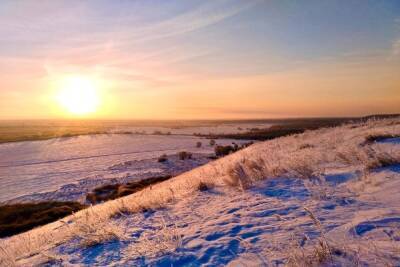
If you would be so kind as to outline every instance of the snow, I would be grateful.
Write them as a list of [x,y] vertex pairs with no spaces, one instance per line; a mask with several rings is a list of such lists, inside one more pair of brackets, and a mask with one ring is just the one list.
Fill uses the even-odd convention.
[[[229,264],[244,263],[249,256],[253,263],[279,265],[284,263],[287,256],[282,246],[291,242],[291,238],[301,239],[304,247],[308,241],[301,238],[314,238],[320,235],[320,231],[311,220],[304,207],[312,209],[324,227],[325,235],[334,237],[338,235],[355,235],[359,238],[368,239],[374,234],[385,231],[389,234],[400,229],[400,211],[397,205],[391,208],[385,205],[384,198],[373,201],[359,200],[355,194],[349,194],[346,186],[337,187],[337,180],[343,185],[356,181],[357,177],[354,173],[329,175],[327,186],[333,191],[324,199],[314,199],[311,190],[302,179],[278,178],[260,182],[251,189],[244,192],[236,189],[228,188],[211,189],[204,192],[197,192],[192,198],[171,204],[162,209],[148,211],[141,214],[116,219],[127,231],[128,239],[124,241],[114,241],[83,249],[78,247],[76,241],[58,247],[58,253],[67,257],[70,263],[85,265],[108,265],[112,263],[118,265],[145,266],[224,266]],[[164,221],[167,227],[178,229],[178,234],[182,236],[182,245],[174,251],[151,256],[132,253],[130,246],[140,246],[140,236],[160,230],[157,226]],[[382,209],[394,208],[396,212],[385,218],[366,218],[352,225],[352,219],[357,220],[358,215],[378,208]],[[400,167],[395,173],[388,167],[376,173],[388,172],[395,176],[397,186],[400,186]],[[344,234],[336,229],[350,228]],[[385,235],[379,238],[385,240]]]
[[381,143],[397,144],[399,145],[400,143],[400,139],[399,137],[395,137],[393,138],[389,138],[378,141]]
[[[364,143],[368,136],[379,134],[400,134],[400,123],[398,118],[317,130],[255,144],[236,153],[211,162],[139,192],[113,201],[109,201],[86,209],[64,219],[0,241],[0,253],[8,262],[22,266],[39,265],[45,262],[49,265],[120,266],[278,266],[292,263],[304,266],[316,265],[331,266],[379,266],[400,264],[400,148],[397,143],[387,142]],[[123,171],[131,166],[128,162],[111,168]],[[202,191],[202,183],[209,189]]]
[[[0,144],[0,161],[0,202],[12,200],[15,202],[26,200],[80,200],[84,193],[101,184],[112,182],[121,182],[158,175],[172,174],[176,175],[208,162],[207,156],[213,152],[213,147],[208,145],[209,140],[191,136],[128,135],[111,134],[107,135],[82,136],[67,138],[61,138],[42,141],[30,141],[4,144]],[[154,164],[159,156],[163,154],[172,155],[180,151],[188,151],[197,154],[197,162],[188,162],[184,168],[175,168],[160,164]],[[120,165],[129,162],[133,165],[128,168],[116,170],[112,166]],[[230,144],[234,140],[218,140],[217,144]],[[202,142],[202,148],[196,148],[196,142]],[[72,193],[71,188],[75,188]]]

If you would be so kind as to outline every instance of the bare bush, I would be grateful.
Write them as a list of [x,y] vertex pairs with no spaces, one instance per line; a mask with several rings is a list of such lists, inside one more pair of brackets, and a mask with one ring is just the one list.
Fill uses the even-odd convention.
[[215,155],[218,157],[229,155],[231,153],[235,152],[235,148],[232,146],[228,145],[226,146],[218,145],[214,147]]
[[178,153],[178,158],[181,160],[191,159],[192,158],[192,154],[190,152],[182,151]]
[[210,146],[214,146],[216,143],[217,142],[213,139],[211,139],[209,143]]
[[168,161],[168,158],[166,154],[162,154],[158,159],[158,162],[164,162]]

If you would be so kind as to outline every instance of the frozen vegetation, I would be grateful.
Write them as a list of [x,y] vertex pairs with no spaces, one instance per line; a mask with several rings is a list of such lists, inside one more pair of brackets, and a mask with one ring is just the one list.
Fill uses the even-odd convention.
[[[150,187],[131,195],[96,205],[58,221],[0,241],[0,266],[68,265],[107,266],[200,266],[277,266],[398,266],[400,262],[400,118],[394,118],[321,129],[259,143]],[[97,168],[96,163],[92,162],[90,167]],[[115,166],[120,170],[125,164]],[[85,149],[90,154],[90,146]]]

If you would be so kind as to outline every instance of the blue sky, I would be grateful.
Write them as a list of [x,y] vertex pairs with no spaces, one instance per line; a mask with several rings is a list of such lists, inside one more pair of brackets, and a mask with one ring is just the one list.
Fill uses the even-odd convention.
[[[228,0],[206,1],[1,1],[0,7],[0,109],[2,118],[55,117],[60,116],[49,103],[54,78],[65,75],[99,76],[103,82],[107,97],[113,104],[105,105],[100,117],[121,117],[121,111],[132,113],[132,118],[212,118],[257,116],[313,116],[356,115],[371,112],[396,112],[396,94],[399,84],[395,73],[399,71],[400,51],[400,1],[246,1]],[[361,100],[352,105],[340,99],[346,93]],[[317,99],[332,107],[342,105],[342,111],[321,109]],[[347,79],[340,81],[352,87],[343,86],[330,80],[339,74]],[[159,111],[155,112],[145,106],[159,105]],[[132,100],[136,108],[129,108],[128,99]],[[371,80],[384,80],[380,86]],[[298,79],[300,88],[292,88]],[[218,101],[214,97],[226,98]],[[327,81],[333,82],[326,88]],[[333,97],[330,101],[326,93]],[[298,99],[299,94],[306,96]],[[237,101],[244,98],[246,102]]]

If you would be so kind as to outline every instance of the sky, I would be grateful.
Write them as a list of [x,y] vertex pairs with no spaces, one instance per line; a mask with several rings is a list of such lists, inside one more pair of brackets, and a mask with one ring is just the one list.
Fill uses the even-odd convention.
[[[166,1],[162,0],[134,1],[66,1],[48,0],[38,1],[2,0],[0,4],[0,119],[47,119],[70,118],[123,119],[232,119],[333,116],[356,116],[380,113],[400,113],[400,0],[341,0],[309,0],[305,1],[263,0]],[[91,83],[97,94],[95,102],[78,93],[86,88],[77,87],[74,94],[60,104],[57,100],[60,91],[69,90],[65,81],[75,76]],[[74,114],[62,105],[81,98],[80,103],[96,102],[96,107],[86,114]]]

